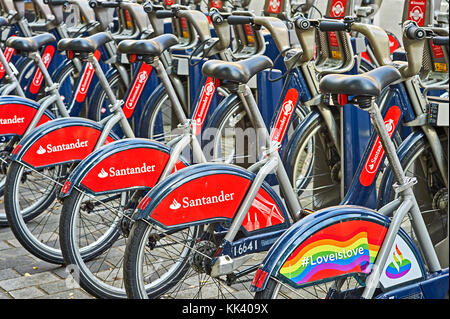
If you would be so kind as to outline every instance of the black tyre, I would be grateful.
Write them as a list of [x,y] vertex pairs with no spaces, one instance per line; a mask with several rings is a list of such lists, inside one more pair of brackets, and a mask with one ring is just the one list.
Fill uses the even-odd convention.
[[319,115],[304,129],[298,139],[292,141],[292,148],[288,154],[293,154],[287,158],[288,173],[291,179],[291,183],[295,190],[303,208],[312,210],[316,210],[340,203],[340,157],[329,135],[325,124]]
[[359,299],[363,291],[365,277],[346,277],[320,283],[299,289],[295,289],[280,281],[274,278],[270,278],[267,283],[265,289],[255,294],[255,299]]
[[126,215],[127,200],[129,196],[127,192],[120,192],[97,196],[89,195],[74,189],[70,195],[65,199],[61,214],[59,231],[61,248],[65,263],[74,267],[78,270],[80,286],[92,295],[101,298],[125,298],[126,295],[122,279],[122,267],[123,255],[128,229],[131,224],[130,216]]
[[59,238],[58,234],[59,214],[61,206],[56,200],[56,196],[60,189],[61,183],[64,179],[67,169],[65,165],[59,165],[37,170],[28,167],[18,162],[12,162],[9,168],[6,180],[4,202],[7,219],[12,231],[23,247],[37,257],[51,263],[62,264],[63,261],[61,251],[59,247]]

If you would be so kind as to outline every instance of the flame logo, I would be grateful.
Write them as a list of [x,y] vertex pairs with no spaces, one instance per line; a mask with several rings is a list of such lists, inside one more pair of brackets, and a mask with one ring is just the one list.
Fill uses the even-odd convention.
[[172,203],[169,207],[171,208],[169,209],[175,210],[179,209],[181,206],[182,205],[175,200],[177,199],[174,199]]
[[281,4],[281,1],[279,0],[271,0],[269,4],[269,5],[273,10],[277,10]]
[[393,260],[388,266],[385,272],[388,278],[395,279],[400,278],[407,274],[410,270],[412,265],[411,264],[411,263],[408,259],[404,258],[402,253],[398,247],[397,244],[393,253]]
[[288,100],[288,101],[284,103],[282,107],[284,115],[287,116],[289,116],[293,109],[293,104],[294,104],[292,100]]
[[421,9],[422,8],[415,6],[411,11],[409,15],[411,19],[415,20],[413,21],[418,21],[422,19],[423,17],[423,13]]
[[344,7],[342,3],[341,2],[337,2],[333,8],[332,7],[332,11],[335,15],[336,16],[340,16],[343,12],[344,14]]
[[103,167],[98,175],[99,178],[104,178],[108,177],[108,174],[104,169]]
[[46,151],[42,146],[42,144],[36,152],[37,154],[41,155],[46,153]]
[[146,71],[143,71],[139,76],[139,83],[142,83],[147,79],[148,75]]

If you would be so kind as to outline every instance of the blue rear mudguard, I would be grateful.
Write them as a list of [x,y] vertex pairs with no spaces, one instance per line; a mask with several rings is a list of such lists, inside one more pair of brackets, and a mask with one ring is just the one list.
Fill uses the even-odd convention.
[[[373,210],[360,206],[347,205],[349,206],[334,206],[320,210],[304,218],[293,225],[274,243],[255,275],[250,291],[256,292],[264,290],[270,277],[272,276],[296,289],[296,285],[279,273],[281,268],[289,257],[302,243],[315,234],[318,234],[323,229],[329,226],[341,223],[345,221],[359,220],[371,223],[375,223],[387,229],[390,223],[389,219]],[[408,235],[400,228],[399,234],[409,247],[412,255],[414,256],[421,274],[419,278],[415,278],[416,281],[425,279],[426,275],[425,267],[422,259],[416,247]]]

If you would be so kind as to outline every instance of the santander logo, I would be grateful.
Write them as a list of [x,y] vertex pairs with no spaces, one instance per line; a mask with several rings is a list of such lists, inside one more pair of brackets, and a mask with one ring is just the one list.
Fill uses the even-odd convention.
[[235,193],[230,193],[226,194],[222,190],[221,193],[217,195],[208,196],[204,196],[197,198],[192,199],[188,197],[183,197],[180,204],[175,198],[169,206],[170,210],[177,210],[181,208],[190,208],[200,206],[211,205],[224,202],[233,201]]
[[289,100],[282,105],[282,109],[284,113],[285,116],[289,116],[293,110],[294,104],[292,100]]
[[413,20],[417,22],[423,19],[424,15],[421,8],[417,6],[413,7],[409,14],[409,17]]
[[132,175],[150,173],[155,172],[155,169],[156,165],[148,165],[148,164],[144,162],[142,166],[134,167],[130,167],[122,168],[118,169],[114,167],[110,167],[107,172],[103,167],[101,170],[98,174],[97,176],[102,179],[109,177],[116,177]]
[[269,4],[269,8],[271,8],[272,12],[278,12],[278,10],[281,4],[281,0],[270,0]]
[[17,115],[16,115],[12,118],[8,118],[4,119],[0,118],[0,124],[2,125],[15,124],[19,124],[24,123],[24,121],[25,117],[17,117]]
[[54,153],[71,150],[76,149],[84,148],[88,146],[88,140],[82,141],[81,142],[78,138],[76,142],[60,144],[58,145],[47,144],[45,148],[41,145],[39,147],[37,151],[35,152],[39,155],[42,155],[48,153]]
[[338,1],[334,4],[334,5],[331,10],[332,12],[334,17],[338,17],[342,15],[344,13],[345,9],[345,8],[342,2]]

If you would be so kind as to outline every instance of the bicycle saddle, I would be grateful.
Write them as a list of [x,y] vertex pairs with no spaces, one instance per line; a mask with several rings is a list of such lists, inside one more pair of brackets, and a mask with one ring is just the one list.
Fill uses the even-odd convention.
[[254,75],[263,70],[272,67],[273,65],[272,61],[268,57],[260,55],[259,55],[237,62],[226,62],[219,60],[212,60],[208,61],[203,65],[202,69],[202,73],[206,76],[228,81],[240,83],[247,83]]
[[6,46],[13,48],[19,51],[31,52],[32,51],[37,51],[43,46],[52,42],[56,41],[56,37],[49,33],[45,33],[30,37],[10,37],[6,42]]
[[101,46],[108,42],[113,40],[110,34],[105,32],[101,32],[91,36],[82,38],[72,38],[74,39],[67,38],[63,39],[58,42],[58,50],[63,51],[87,52],[93,53]]
[[375,97],[380,95],[383,88],[400,79],[402,74],[393,66],[383,66],[363,74],[354,75],[336,74],[325,75],[320,82],[319,87],[322,92],[326,93],[350,95],[351,96],[364,96]]
[[0,18],[0,27],[2,27],[8,25],[8,22],[5,18],[1,17]]
[[177,37],[171,34],[166,34],[155,37],[149,40],[124,40],[119,43],[118,50],[119,52],[127,54],[134,54],[142,56],[160,56],[164,51],[178,43]]

